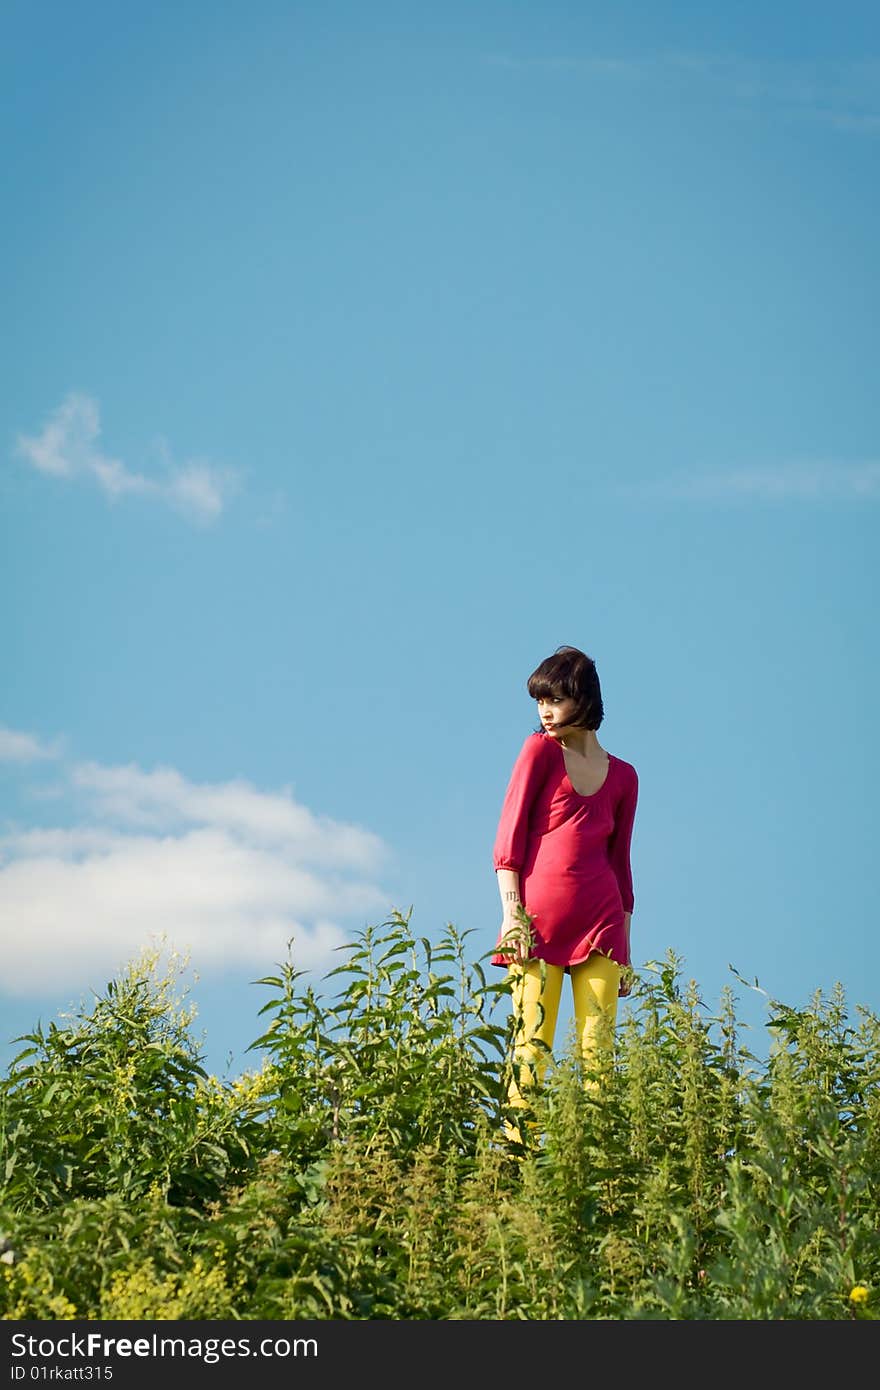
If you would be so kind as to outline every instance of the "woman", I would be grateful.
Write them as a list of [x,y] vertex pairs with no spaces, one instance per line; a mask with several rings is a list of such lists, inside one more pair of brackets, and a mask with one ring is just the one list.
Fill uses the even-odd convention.
[[571,975],[576,1030],[582,1057],[588,1066],[598,1058],[598,1047],[614,1035],[618,998],[630,993],[630,921],[634,905],[630,853],[638,790],[638,777],[633,765],[607,752],[596,738],[604,713],[599,680],[594,661],[579,649],[563,645],[535,669],[527,681],[528,694],[536,701],[541,727],[524,740],[508,781],[492,855],[503,907],[503,922],[491,963],[509,968],[516,1027],[513,1077],[508,1101],[518,1109],[528,1104],[524,1093],[540,1079],[552,1049],[564,975]]

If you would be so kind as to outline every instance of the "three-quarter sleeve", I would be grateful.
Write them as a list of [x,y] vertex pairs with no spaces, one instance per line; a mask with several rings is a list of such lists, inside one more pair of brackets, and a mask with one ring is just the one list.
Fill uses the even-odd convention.
[[615,808],[615,826],[609,841],[609,860],[618,882],[624,911],[628,913],[633,913],[634,900],[631,862],[631,842],[638,795],[638,779],[635,769],[629,764],[626,785]]
[[524,742],[512,770],[503,802],[493,849],[493,864],[496,871],[500,869],[521,870],[524,860],[528,834],[530,809],[545,777],[547,768],[544,761],[545,737],[540,734],[531,734]]

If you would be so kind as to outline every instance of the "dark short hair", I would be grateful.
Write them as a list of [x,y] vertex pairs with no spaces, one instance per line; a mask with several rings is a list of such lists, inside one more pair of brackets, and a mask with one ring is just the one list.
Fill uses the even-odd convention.
[[541,662],[528,678],[527,689],[531,698],[564,697],[573,699],[577,706],[572,725],[596,731],[602,723],[604,711],[599,679],[593,659],[577,648],[570,646],[560,646],[555,653]]

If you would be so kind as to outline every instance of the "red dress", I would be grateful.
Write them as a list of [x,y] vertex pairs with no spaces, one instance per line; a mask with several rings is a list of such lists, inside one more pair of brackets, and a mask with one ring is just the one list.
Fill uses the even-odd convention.
[[[582,962],[595,950],[623,965],[630,964],[623,913],[632,913],[634,903],[630,857],[631,840],[638,793],[638,779],[634,766],[610,754],[606,780],[595,794],[584,796],[575,791],[567,775],[562,746],[541,730],[526,737],[512,771],[504,799],[493,850],[493,868],[518,870],[522,902],[532,918],[536,941],[531,956],[565,968]],[[491,964],[506,966],[510,963],[496,948]]]

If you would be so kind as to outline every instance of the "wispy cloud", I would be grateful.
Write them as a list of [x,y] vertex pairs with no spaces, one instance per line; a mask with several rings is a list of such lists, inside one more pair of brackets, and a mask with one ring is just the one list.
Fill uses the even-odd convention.
[[631,57],[615,57],[592,55],[546,55],[541,57],[516,55],[506,52],[496,52],[488,55],[488,62],[492,66],[516,72],[540,71],[547,72],[570,73],[583,76],[591,75],[630,78],[639,78],[656,66],[657,59],[642,59]]
[[618,491],[627,497],[701,501],[766,500],[817,502],[830,501],[880,501],[880,461],[853,463],[829,461],[806,461],[772,466],[743,468],[709,473],[684,473],[622,486]]
[[539,57],[500,53],[489,55],[490,64],[513,71],[554,73],[592,81],[624,83],[631,89],[674,88],[679,95],[708,93],[740,111],[763,112],[787,119],[805,120],[828,125],[843,132],[880,135],[880,57],[835,61],[754,60],[742,55],[675,50],[639,55],[568,54]]
[[59,757],[58,744],[48,745],[35,736],[26,732],[14,730],[0,725],[0,762],[29,763]]
[[169,505],[191,522],[203,524],[216,520],[239,485],[239,476],[234,470],[217,466],[202,460],[190,460],[181,465],[174,465],[166,445],[161,446],[166,477],[156,478],[129,469],[124,462],[105,453],[100,446],[101,424],[98,404],[91,396],[74,392],[68,394],[35,435],[20,434],[16,441],[16,453],[40,473],[52,478],[89,480],[96,484],[113,503],[127,496],[150,498]]
[[77,991],[99,983],[159,939],[188,956],[195,970],[269,970],[284,956],[291,937],[297,968],[324,970],[353,929],[389,910],[388,898],[376,880],[389,852],[380,838],[363,827],[319,815],[295,800],[289,789],[265,792],[241,780],[197,784],[169,766],[154,771],[86,762],[65,766],[64,825],[7,828],[0,840],[0,986],[8,995],[61,988]]
[[210,824],[250,843],[279,848],[298,857],[319,863],[369,869],[382,857],[382,842],[372,833],[316,814],[295,801],[289,788],[272,793],[259,790],[242,779],[212,784],[191,783],[173,768],[164,767],[147,773],[135,765],[108,767],[90,761],[76,765],[71,772],[72,785],[84,793],[96,815],[128,825],[163,828]]

